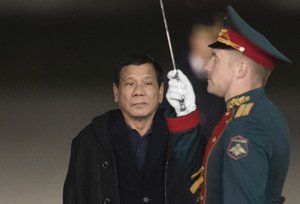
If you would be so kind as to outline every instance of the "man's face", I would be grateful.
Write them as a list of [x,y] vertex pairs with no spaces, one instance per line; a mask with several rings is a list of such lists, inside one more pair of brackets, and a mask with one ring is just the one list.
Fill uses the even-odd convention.
[[147,118],[154,115],[158,107],[159,103],[161,103],[163,98],[163,85],[159,86],[156,76],[155,70],[152,64],[147,63],[140,65],[130,65],[126,66],[121,70],[120,77],[119,87],[117,87],[115,83],[113,86],[114,96],[115,101],[119,106],[125,118],[138,119]]
[[212,56],[208,62],[203,69],[207,70],[208,76],[208,86],[207,88],[208,92],[218,96],[223,97],[227,94],[231,87],[231,83],[233,79],[234,74],[234,70],[232,67],[233,64],[231,54],[232,51],[220,49],[213,49],[213,53]]

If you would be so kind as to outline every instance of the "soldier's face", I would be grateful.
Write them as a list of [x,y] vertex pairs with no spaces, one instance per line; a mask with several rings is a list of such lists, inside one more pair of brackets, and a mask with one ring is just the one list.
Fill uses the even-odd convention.
[[126,119],[140,119],[149,117],[153,116],[158,107],[159,103],[161,103],[163,98],[163,85],[159,86],[156,76],[155,70],[153,65],[147,63],[140,65],[129,65],[123,68],[120,74],[120,82],[118,88],[115,83],[113,86],[114,96],[115,101],[119,106],[123,114]]
[[231,88],[231,84],[234,76],[234,71],[232,68],[232,60],[231,53],[229,53],[233,51],[218,49],[213,49],[213,53],[212,56],[204,68],[207,72],[208,74],[208,89],[207,87],[208,92],[221,97],[226,97]]

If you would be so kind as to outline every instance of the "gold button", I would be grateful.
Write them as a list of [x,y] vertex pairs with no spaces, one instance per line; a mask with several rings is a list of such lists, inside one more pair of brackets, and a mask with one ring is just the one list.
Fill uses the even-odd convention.
[[216,137],[214,137],[212,141],[213,143],[216,142]]

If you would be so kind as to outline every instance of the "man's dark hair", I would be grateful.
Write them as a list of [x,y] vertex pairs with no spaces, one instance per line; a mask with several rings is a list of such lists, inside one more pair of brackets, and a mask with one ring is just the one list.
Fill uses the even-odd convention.
[[114,83],[118,86],[119,86],[120,78],[120,74],[122,70],[125,66],[132,65],[140,65],[148,63],[152,65],[153,65],[154,69],[155,69],[157,81],[159,86],[160,86],[163,80],[163,70],[161,66],[155,60],[155,59],[147,54],[131,54],[120,62],[117,66],[115,73]]

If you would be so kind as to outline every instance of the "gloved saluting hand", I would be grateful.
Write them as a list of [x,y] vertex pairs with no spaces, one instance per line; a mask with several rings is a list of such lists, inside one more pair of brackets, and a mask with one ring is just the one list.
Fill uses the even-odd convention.
[[[166,97],[171,106],[174,108],[178,117],[186,115],[192,112],[196,109],[195,100],[195,96],[193,88],[189,80],[183,73],[181,70],[172,70],[168,72],[167,76],[169,80],[168,85],[168,89],[166,95]],[[182,108],[185,107],[185,109]]]

